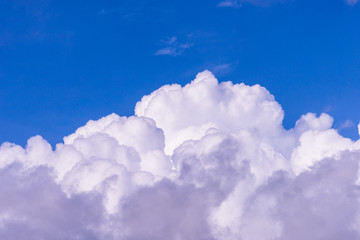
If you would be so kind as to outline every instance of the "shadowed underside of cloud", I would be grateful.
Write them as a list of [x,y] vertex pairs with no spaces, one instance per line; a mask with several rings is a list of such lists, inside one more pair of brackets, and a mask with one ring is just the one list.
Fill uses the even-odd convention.
[[355,141],[342,137],[332,126],[332,118],[326,114],[316,115],[309,112],[300,118],[293,129],[285,130],[282,124],[284,113],[280,105],[266,89],[258,85],[250,86],[228,82],[220,83],[208,70],[198,74],[195,80],[184,86],[175,84],[164,86],[144,97],[136,105],[134,117],[122,117],[112,114],[95,121],[90,121],[67,137],[54,149],[40,136],[29,138],[26,148],[10,143],[3,143],[0,148],[0,238],[9,240],[16,239],[145,240],[173,239],[180,240],[227,240],[238,239],[245,240],[360,239],[360,201],[359,182],[360,141]]

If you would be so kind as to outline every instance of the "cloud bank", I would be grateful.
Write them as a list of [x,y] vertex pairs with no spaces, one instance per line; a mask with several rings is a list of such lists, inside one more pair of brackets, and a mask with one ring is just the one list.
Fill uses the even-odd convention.
[[165,239],[208,240],[339,239],[360,239],[360,201],[359,183],[360,141],[355,141],[342,137],[332,126],[333,119],[329,115],[308,113],[300,118],[293,129],[285,130],[282,124],[284,113],[280,105],[266,89],[258,85],[250,86],[228,82],[219,83],[210,71],[205,71],[198,74],[192,82],[182,87],[176,84],[164,86],[144,97],[136,104],[134,117],[122,117],[112,114],[95,121],[90,121],[67,137],[53,149],[40,135],[30,138],[25,148],[11,143],[3,143],[0,148],[0,239],[9,239],[154,240]]

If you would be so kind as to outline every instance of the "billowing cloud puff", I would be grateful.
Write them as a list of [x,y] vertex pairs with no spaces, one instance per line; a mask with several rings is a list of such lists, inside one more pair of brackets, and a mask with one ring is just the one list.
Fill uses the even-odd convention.
[[191,139],[199,139],[204,136],[209,129],[221,129],[222,132],[229,133],[244,129],[248,129],[257,133],[268,137],[277,135],[282,127],[283,111],[280,105],[275,101],[273,96],[265,89],[258,85],[252,86],[248,86],[241,84],[234,85],[230,82],[224,82],[219,84],[217,80],[208,70],[198,74],[195,80],[183,87],[176,84],[164,86],[145,97],[136,105],[135,112],[136,115],[153,119],[159,128],[163,129],[165,136],[165,151],[169,154],[184,141]]
[[166,85],[144,97],[136,104],[134,117],[122,117],[112,114],[95,121],[91,121],[68,136],[54,148],[40,136],[30,138],[25,148],[11,143],[3,143],[0,148],[0,239],[50,239],[149,240],[170,239],[203,240],[342,239],[360,239],[359,173],[360,143],[343,137],[332,127],[333,119],[327,114],[316,115],[312,113],[305,114],[296,123],[294,129],[286,130],[282,124],[284,113],[280,105],[266,89],[258,85],[250,86],[228,82],[220,82],[208,71],[203,71],[188,85]]

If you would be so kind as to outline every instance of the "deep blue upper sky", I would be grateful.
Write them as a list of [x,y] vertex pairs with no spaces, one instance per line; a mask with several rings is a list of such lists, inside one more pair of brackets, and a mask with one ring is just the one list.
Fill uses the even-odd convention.
[[135,104],[143,96],[165,84],[174,83],[186,84],[200,71],[207,69],[213,71],[220,81],[244,82],[251,85],[259,83],[270,91],[285,110],[284,126],[290,129],[301,115],[308,112],[327,112],[335,118],[335,126],[343,135],[354,138],[358,136],[356,126],[360,119],[360,3],[351,6],[343,0],[290,0],[286,1],[249,0],[241,5],[239,0],[234,2],[226,1],[224,5],[234,5],[219,7],[221,0],[177,1],[161,0],[105,1],[82,0],[78,1],[26,0],[0,0],[0,142],[9,141],[24,145],[29,137],[40,134],[53,144],[62,141],[62,137],[70,133],[90,119],[97,119],[113,112],[122,115],[132,115]]

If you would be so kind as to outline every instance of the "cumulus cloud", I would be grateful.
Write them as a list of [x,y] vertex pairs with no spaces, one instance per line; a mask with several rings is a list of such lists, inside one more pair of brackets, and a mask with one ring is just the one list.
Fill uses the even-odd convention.
[[50,173],[51,171],[44,167],[40,167],[30,170],[26,170],[18,164],[13,164],[0,170],[0,180],[1,184],[0,193],[0,239],[29,239],[33,240],[40,239],[95,239],[99,233],[98,228],[103,222],[103,208],[101,204],[100,197],[93,193],[87,194],[81,194],[68,198],[57,183],[55,183]]
[[176,84],[166,85],[144,97],[136,104],[134,117],[122,117],[112,114],[95,121],[90,121],[68,136],[53,149],[47,141],[39,136],[31,137],[25,148],[11,143],[3,143],[0,148],[0,239],[48,239],[151,240],[168,239],[207,240],[334,239],[360,239],[359,175],[360,143],[343,137],[332,127],[333,121],[332,117],[324,113],[318,116],[313,113],[304,114],[296,123],[293,129],[287,130],[282,125],[284,113],[280,105],[266,89],[258,85],[251,86],[229,82],[219,82],[211,72],[205,70],[186,86]]

